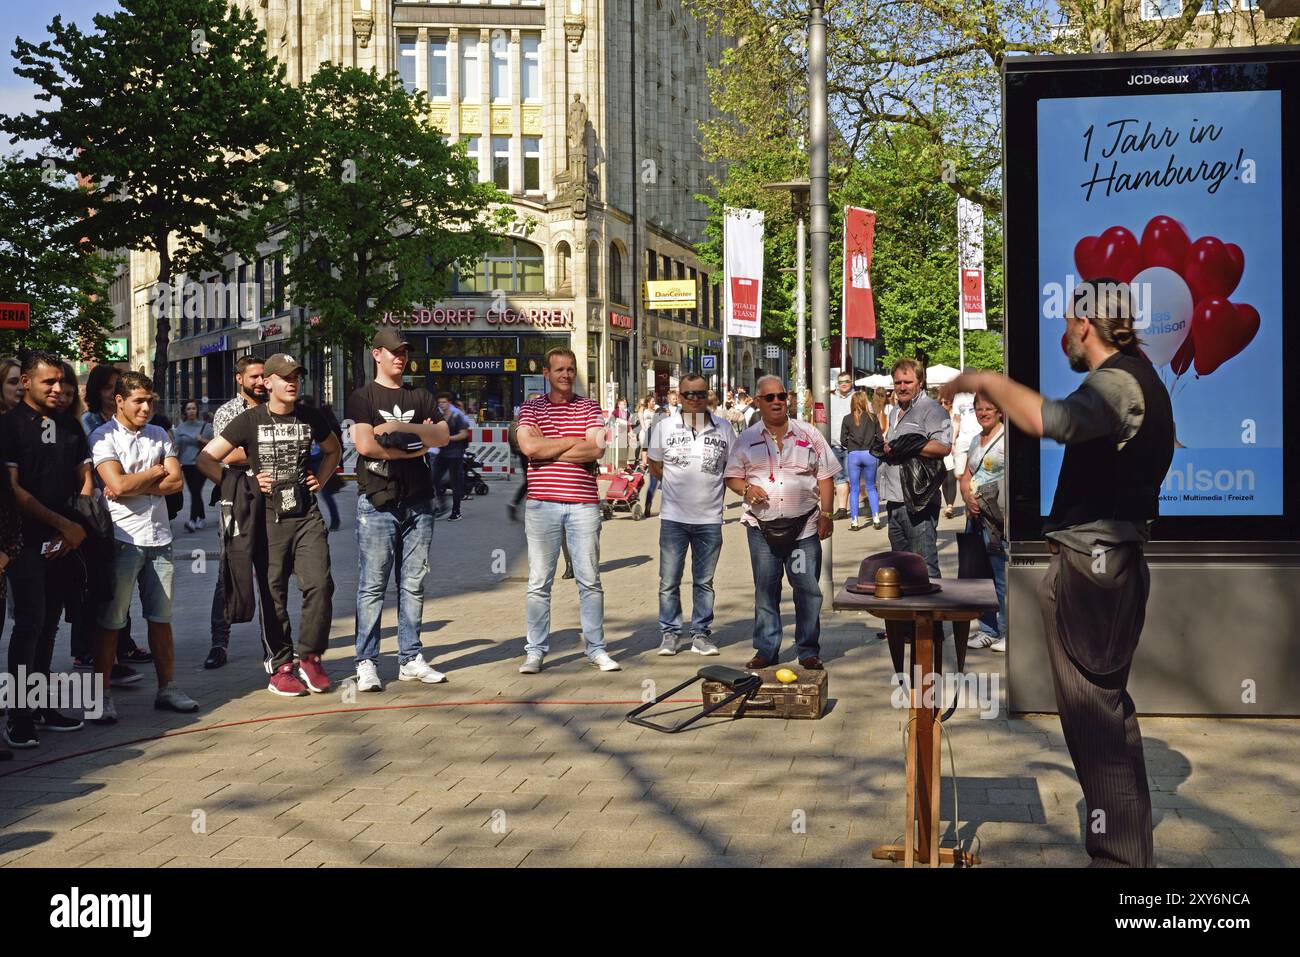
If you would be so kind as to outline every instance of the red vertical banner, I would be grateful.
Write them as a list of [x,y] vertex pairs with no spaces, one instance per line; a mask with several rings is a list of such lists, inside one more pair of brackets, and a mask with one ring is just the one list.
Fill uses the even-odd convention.
[[870,271],[876,217],[873,211],[849,206],[845,208],[844,223],[843,278],[843,328],[848,338],[875,339],[877,334]]

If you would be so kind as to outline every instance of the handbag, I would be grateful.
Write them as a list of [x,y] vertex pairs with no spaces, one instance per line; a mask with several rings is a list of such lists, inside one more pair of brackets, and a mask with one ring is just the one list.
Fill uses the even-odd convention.
[[759,529],[774,555],[783,560],[789,557],[800,538],[801,533],[810,516],[819,510],[817,506],[800,516],[765,520],[757,519]]

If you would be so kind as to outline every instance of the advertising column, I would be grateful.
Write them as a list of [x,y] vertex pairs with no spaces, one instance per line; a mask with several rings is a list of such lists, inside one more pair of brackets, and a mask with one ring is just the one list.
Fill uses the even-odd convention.
[[[1151,363],[1170,399],[1177,439],[1145,550],[1152,589],[1129,690],[1145,712],[1255,715],[1300,714],[1300,664],[1292,631],[1300,612],[1300,416],[1293,414],[1284,382],[1300,368],[1300,310],[1287,292],[1285,267],[1300,256],[1300,192],[1293,172],[1300,163],[1300,52],[1266,47],[1102,57],[1029,57],[1005,67],[1006,317],[1009,373],[1051,398],[1062,399],[1088,381],[1066,357],[1066,314],[1091,312],[1093,296],[1127,299],[1143,357]],[[1065,446],[1009,432],[1009,640],[1017,649],[1008,661],[1009,701],[1013,711],[1053,710],[1036,593],[1048,562],[1041,526],[1056,493]]]

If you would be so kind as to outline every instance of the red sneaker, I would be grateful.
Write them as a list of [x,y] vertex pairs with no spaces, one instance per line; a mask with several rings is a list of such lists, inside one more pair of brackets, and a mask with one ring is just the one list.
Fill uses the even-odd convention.
[[277,695],[293,697],[308,695],[307,687],[295,673],[293,662],[287,662],[276,670],[272,675],[268,685],[268,690]]
[[298,663],[298,674],[300,679],[310,691],[318,693],[328,693],[331,688],[331,683],[322,665],[320,656],[316,654],[311,654],[300,659]]

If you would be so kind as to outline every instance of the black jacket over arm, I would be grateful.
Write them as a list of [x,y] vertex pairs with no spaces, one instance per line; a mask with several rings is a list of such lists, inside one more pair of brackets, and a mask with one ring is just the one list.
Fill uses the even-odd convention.
[[265,512],[263,495],[257,481],[244,470],[225,469],[222,476],[221,489],[221,535],[223,544],[219,572],[223,586],[226,620],[231,623],[251,622],[256,612],[255,564],[263,564],[265,533]]

